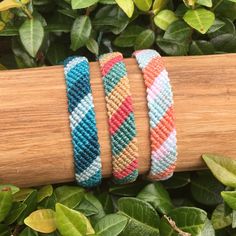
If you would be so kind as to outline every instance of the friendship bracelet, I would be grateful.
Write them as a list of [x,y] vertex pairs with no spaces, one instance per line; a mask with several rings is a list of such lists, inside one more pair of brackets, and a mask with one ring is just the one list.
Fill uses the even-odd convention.
[[166,69],[165,69],[163,61],[160,55],[154,50],[141,50],[134,53],[140,68],[142,70],[146,87],[150,121],[151,150],[151,169],[148,178],[155,180],[163,180],[171,177],[175,168],[177,156],[176,133],[173,110],[173,97],[170,83]]
[[112,152],[112,159],[114,182],[118,184],[123,184],[135,181],[138,175],[137,162],[138,152],[136,136],[136,129],[129,83],[125,65],[123,61],[123,57],[121,53],[115,52],[117,53],[109,53],[104,55],[99,58],[105,91],[109,122],[109,130],[111,138]]
[[98,141],[94,107],[90,84],[89,61],[84,57],[70,57],[64,61],[64,73],[67,86],[68,107],[69,113],[71,133],[73,146],[75,167],[75,177],[78,184],[84,187],[93,187],[99,184],[101,181],[102,176],[101,171],[100,148]]

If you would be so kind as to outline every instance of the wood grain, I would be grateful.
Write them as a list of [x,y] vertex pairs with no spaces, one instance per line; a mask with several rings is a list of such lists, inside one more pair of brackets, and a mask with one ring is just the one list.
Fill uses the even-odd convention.
[[[32,186],[50,183],[68,182],[74,179],[72,148],[70,135],[65,84],[62,66],[55,66],[31,69],[4,71],[0,72],[0,183],[11,183],[21,186]],[[172,83],[174,96],[178,143],[178,161],[176,171],[195,170],[205,168],[200,155],[207,152],[227,155],[236,159],[236,54],[223,55],[187,57],[169,57],[164,58]],[[146,95],[142,76],[134,59],[125,59],[129,76],[133,98],[138,136],[139,154],[139,167],[140,173],[145,173],[149,170],[150,156],[149,129],[146,100]],[[91,67],[91,82],[95,106],[103,169],[103,177],[111,176],[111,151],[108,132],[106,109],[100,71],[97,62],[92,62]]]

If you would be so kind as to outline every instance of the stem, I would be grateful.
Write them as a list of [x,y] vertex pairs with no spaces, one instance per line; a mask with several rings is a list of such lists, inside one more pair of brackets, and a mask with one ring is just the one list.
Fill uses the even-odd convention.
[[19,233],[21,226],[19,225],[15,225],[17,226],[13,229],[15,230],[13,231],[11,236],[17,236]]
[[168,222],[173,229],[181,236],[191,236],[191,234],[183,231],[179,228],[177,226],[175,222],[176,221],[174,221],[170,218],[168,216],[164,215],[164,217]]
[[29,19],[32,19],[33,17],[30,11],[24,6],[22,6],[22,9],[26,15],[27,15]]

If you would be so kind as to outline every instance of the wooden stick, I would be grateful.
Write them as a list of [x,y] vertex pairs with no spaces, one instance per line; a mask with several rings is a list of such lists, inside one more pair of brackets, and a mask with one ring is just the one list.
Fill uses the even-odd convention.
[[[0,183],[11,183],[21,186],[29,186],[72,181],[74,178],[72,148],[69,126],[65,85],[62,66],[55,66],[31,69],[4,71],[0,72]],[[201,159],[201,154],[206,152],[224,154],[236,159],[236,54],[229,54],[225,55],[219,55],[187,57],[169,57],[164,58],[172,83],[174,95],[179,155],[176,171],[182,171],[202,169],[204,165]],[[149,124],[147,113],[146,94],[141,73],[134,59],[125,59],[127,66],[133,98],[138,136],[139,154],[139,169],[141,174],[148,172],[150,160]],[[92,62],[91,67],[91,82],[95,106],[103,169],[103,177],[111,176],[111,150],[108,132],[107,118],[101,74],[97,62]]]

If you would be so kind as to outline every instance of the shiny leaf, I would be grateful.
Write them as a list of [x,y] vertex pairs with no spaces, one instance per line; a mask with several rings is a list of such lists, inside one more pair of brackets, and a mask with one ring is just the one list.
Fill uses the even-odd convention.
[[83,0],[71,0],[72,9],[80,9],[89,7],[97,3],[99,0],[85,0],[87,1]]
[[122,215],[116,214],[111,214],[107,215],[100,220],[99,220],[94,229],[95,229],[96,235],[101,236],[116,236],[120,234],[123,230],[127,224],[128,220],[128,218]]
[[222,190],[221,195],[226,203],[228,203],[226,204],[234,210],[236,210],[236,191],[223,191]]
[[129,18],[131,18],[133,14],[134,10],[134,5],[133,0],[115,0],[116,2],[119,6],[126,14]]
[[160,220],[158,215],[154,208],[148,203],[142,200],[136,198],[126,197],[125,197],[118,200],[118,208],[121,214],[129,218],[129,221],[125,229],[122,233],[122,235],[132,235],[141,236],[145,235],[158,236],[159,232],[158,228]]
[[216,230],[224,228],[232,224],[232,218],[231,214],[226,216],[225,217],[224,206],[225,205],[221,204],[216,207],[216,208],[213,212],[211,217],[211,221],[214,228]]
[[198,31],[204,35],[213,24],[215,20],[215,16],[213,12],[210,11],[203,8],[197,8],[199,9],[192,10],[188,10],[185,14],[183,18],[188,25],[189,25]]
[[170,10],[163,10],[159,12],[154,18],[154,22],[156,25],[157,26],[163,30],[167,30],[167,28],[175,21],[179,19],[176,17],[174,12]]
[[140,9],[142,11],[148,11],[152,5],[152,0],[133,0],[138,9]]
[[49,209],[42,209],[32,212],[26,219],[25,217],[24,223],[31,228],[36,231],[43,233],[50,233],[56,230],[55,216],[55,212],[53,210]]
[[87,41],[90,37],[91,32],[92,28],[90,18],[87,16],[79,16],[74,22],[71,31],[71,48],[74,52],[75,51],[85,45]]
[[205,154],[202,156],[207,165],[212,172],[215,177],[221,182],[225,185],[231,187],[236,187],[236,161],[226,157],[217,155],[209,154]]
[[173,207],[170,197],[168,193],[160,183],[154,183],[146,186],[137,196],[137,198],[141,199],[149,203],[157,210],[161,213],[164,214],[168,214],[168,213]]
[[81,201],[84,196],[84,189],[80,187],[74,186],[62,186],[57,188],[56,187],[55,193],[57,201],[58,202],[70,208],[73,208],[77,206]]
[[135,50],[139,50],[148,48],[152,46],[155,40],[155,34],[152,30],[148,29],[143,31],[142,31],[136,39],[134,43],[134,48]]
[[12,206],[12,202],[13,202],[11,190],[1,190],[0,193],[0,222],[2,222],[5,218],[9,212]]
[[40,20],[36,19],[28,19],[20,26],[19,31],[19,33],[21,41],[24,46],[26,50],[29,54],[30,56],[35,57],[37,54],[39,49],[43,42],[44,34],[44,29],[42,24]]

